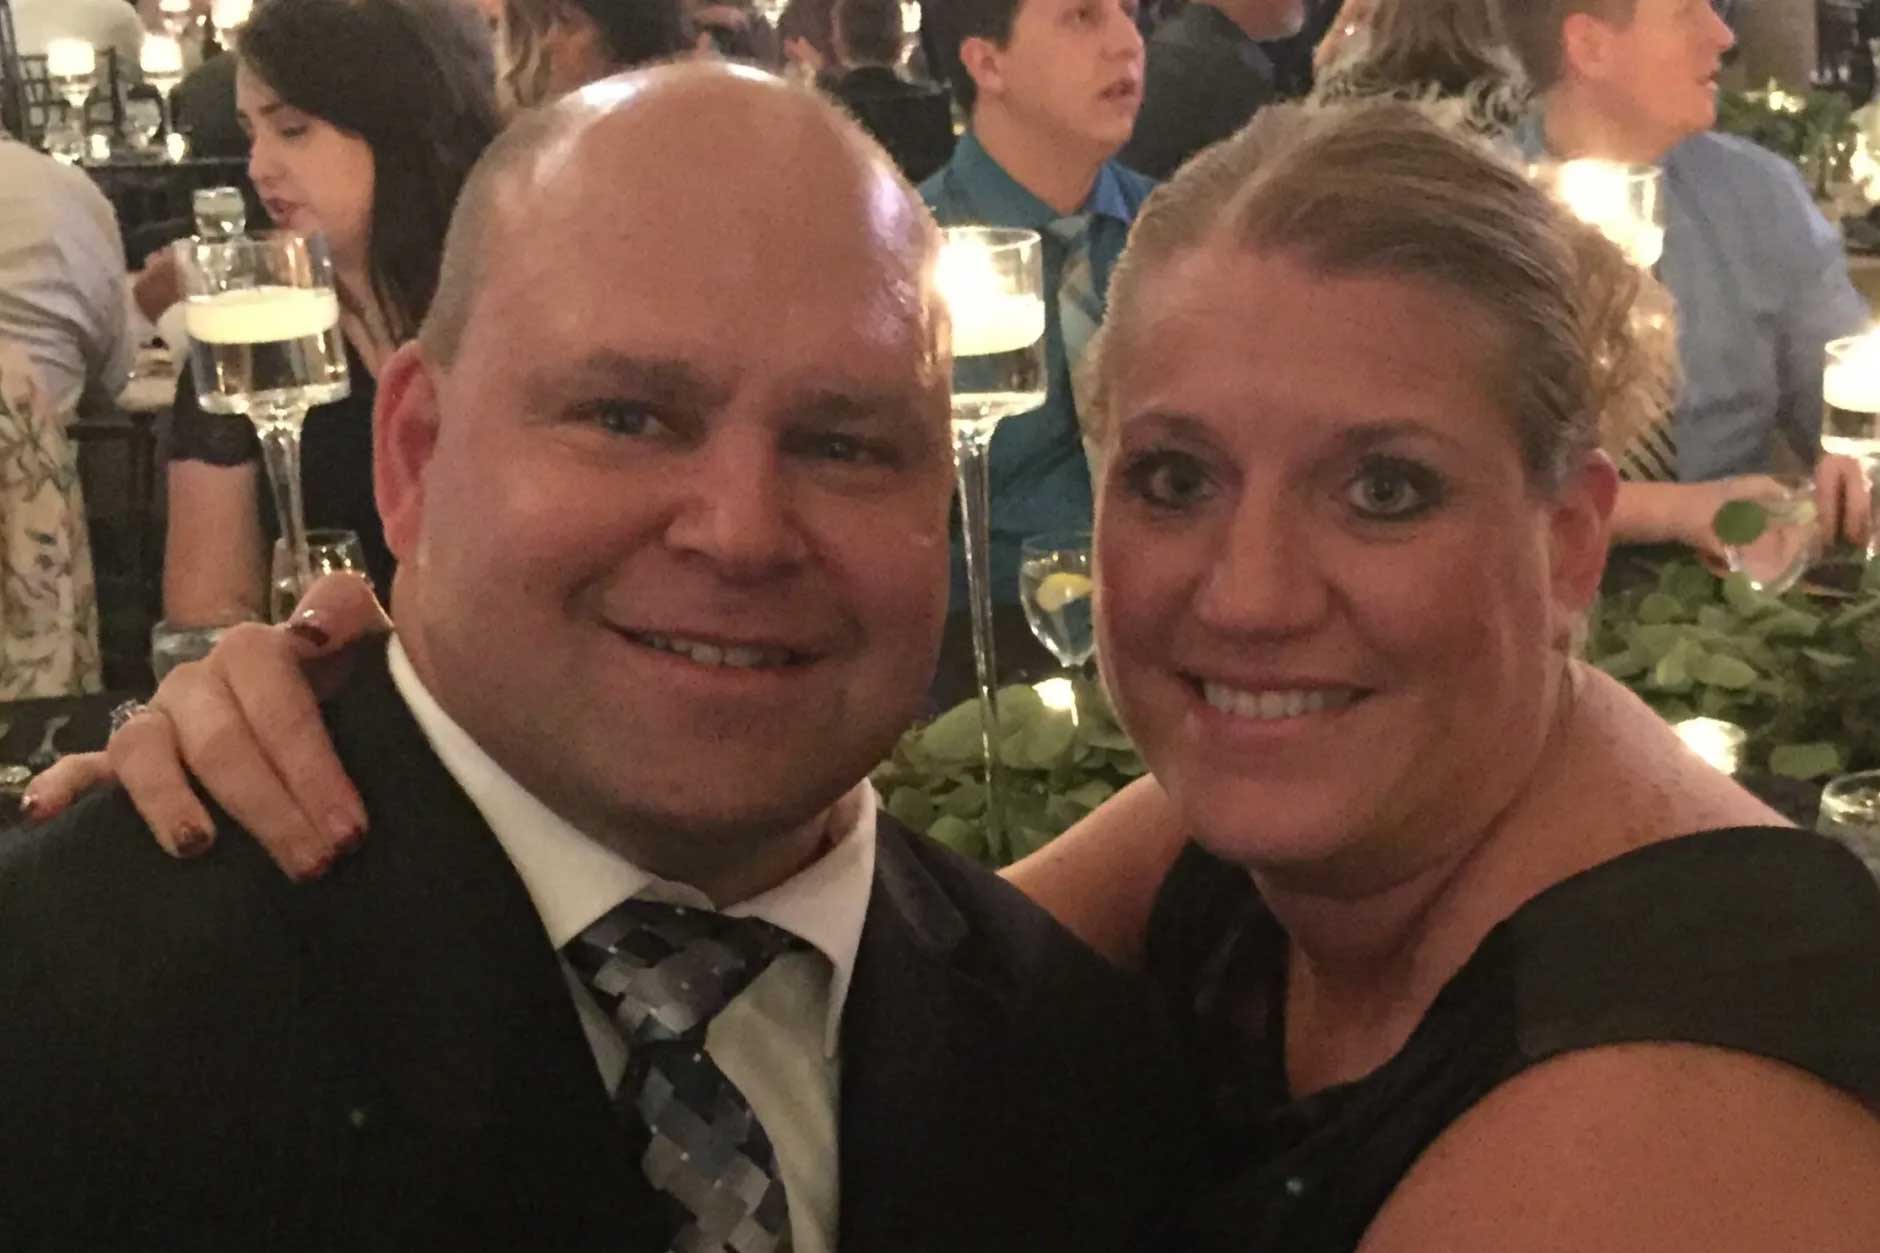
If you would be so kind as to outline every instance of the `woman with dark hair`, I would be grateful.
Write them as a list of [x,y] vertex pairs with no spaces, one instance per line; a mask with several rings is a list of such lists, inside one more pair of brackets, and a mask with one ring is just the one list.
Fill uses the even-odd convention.
[[[262,0],[243,33],[237,77],[238,114],[250,145],[250,176],[276,227],[325,237],[334,257],[352,385],[350,397],[310,411],[305,429],[302,474],[308,524],[358,532],[375,586],[388,589],[393,566],[374,504],[371,464],[371,414],[377,365],[416,331],[434,295],[446,229],[461,184],[499,125],[488,36],[473,12],[455,0]],[[245,419],[203,414],[187,376],[179,387],[169,484],[168,544],[164,576],[164,615],[174,624],[204,624],[257,615],[263,608],[271,510],[254,432]]]

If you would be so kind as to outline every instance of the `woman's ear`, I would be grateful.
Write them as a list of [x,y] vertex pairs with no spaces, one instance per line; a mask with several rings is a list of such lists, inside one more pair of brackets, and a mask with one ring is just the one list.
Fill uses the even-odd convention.
[[1595,450],[1584,455],[1553,497],[1550,530],[1552,585],[1557,609],[1566,616],[1581,614],[1592,604],[1602,578],[1610,545],[1610,523],[1619,487],[1619,477],[1612,461],[1604,452]]

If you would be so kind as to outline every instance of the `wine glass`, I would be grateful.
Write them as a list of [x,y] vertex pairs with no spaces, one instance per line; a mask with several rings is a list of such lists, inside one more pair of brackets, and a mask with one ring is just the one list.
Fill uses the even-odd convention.
[[1746,544],[1725,544],[1724,553],[1729,570],[1745,574],[1754,588],[1776,596],[1788,590],[1809,568],[1819,554],[1818,510],[1812,477],[1802,475],[1775,476],[1770,486],[1745,497],[1761,507],[1766,521],[1760,536]]
[[972,616],[975,661],[987,788],[986,834],[990,850],[1001,855],[1004,839],[993,739],[997,717],[989,558],[989,449],[996,426],[1004,418],[1036,409],[1045,402],[1048,384],[1044,340],[1046,322],[1040,235],[1030,230],[970,226],[946,228],[935,280],[950,315],[953,355],[952,430]]
[[198,238],[206,242],[224,241],[242,235],[246,229],[246,204],[239,189],[231,186],[218,186],[198,189],[192,193],[192,210]]
[[1028,536],[1021,544],[1019,571],[1020,600],[1033,634],[1073,676],[1059,681],[1068,693],[1067,708],[1074,726],[1079,720],[1074,677],[1095,650],[1092,598],[1095,587],[1091,575],[1091,534],[1087,531],[1067,531]]
[[[308,531],[306,535],[309,577],[314,578],[341,571],[350,571],[366,577],[366,566],[362,542],[355,531],[338,528],[315,528]],[[304,590],[284,540],[277,539],[273,548],[270,573],[270,599],[269,620],[278,623],[287,621]]]
[[1880,878],[1880,771],[1866,771],[1836,778],[1829,783],[1822,793],[1816,828],[1818,832],[1843,843],[1863,859],[1876,876]]
[[206,413],[246,415],[257,429],[280,520],[279,532],[293,557],[293,570],[303,584],[309,575],[300,470],[301,430],[309,407],[343,398],[350,390],[331,258],[323,239],[284,232],[271,233],[217,241],[190,239],[174,244],[185,296],[185,324],[191,340],[192,368],[199,401]]
[[64,101],[66,106],[56,135],[49,133],[47,139],[48,153],[70,163],[82,162],[88,154],[85,106],[98,84],[95,47],[81,39],[57,38],[49,41],[46,50],[48,80],[52,88]]
[[1069,670],[1079,670],[1094,651],[1095,641],[1092,613],[1091,534],[1087,530],[1034,535],[1022,541],[1019,574],[1021,601],[1034,636]]

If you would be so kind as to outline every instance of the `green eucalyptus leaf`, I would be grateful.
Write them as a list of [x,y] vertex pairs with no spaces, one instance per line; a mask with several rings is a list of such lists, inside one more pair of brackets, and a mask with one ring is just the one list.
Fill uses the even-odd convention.
[[1715,653],[1698,656],[1689,663],[1690,674],[1699,682],[1710,686],[1731,690],[1746,688],[1752,684],[1758,676],[1754,667],[1734,657]]
[[1718,578],[1693,561],[1680,560],[1667,563],[1661,572],[1659,583],[1660,591],[1677,599],[1686,606],[1704,605],[1713,600],[1718,590]]
[[1710,604],[1697,609],[1696,620],[1698,626],[1708,631],[1713,631],[1723,635],[1732,635],[1741,629],[1742,619],[1729,609],[1719,605]]
[[1649,667],[1647,660],[1628,646],[1618,652],[1596,659],[1594,664],[1608,674],[1621,680],[1629,679],[1644,673]]
[[1825,671],[1839,671],[1855,664],[1855,658],[1838,653],[1812,648],[1802,648],[1800,653]]
[[952,815],[941,815],[927,830],[928,837],[975,861],[985,862],[989,857],[984,828]]
[[1662,592],[1653,592],[1644,597],[1638,607],[1636,614],[1638,622],[1648,625],[1664,624],[1680,620],[1686,616],[1686,606],[1676,598]]
[[1652,672],[1651,681],[1653,687],[1660,691],[1675,693],[1687,692],[1693,683],[1689,667],[1691,648],[1687,641],[1681,641],[1656,662]]
[[944,713],[919,733],[919,749],[937,762],[948,763],[976,763],[982,759],[981,720],[976,700],[964,702]]
[[1727,502],[1718,509],[1712,521],[1712,531],[1724,544],[1739,547],[1751,544],[1761,537],[1767,528],[1768,514],[1764,506],[1754,500],[1740,499]]
[[1844,766],[1840,749],[1834,744],[1823,742],[1780,745],[1771,751],[1769,761],[1769,772],[1782,777],[1805,780],[1827,777],[1839,773]]
[[1733,572],[1722,581],[1722,592],[1725,604],[1740,616],[1747,618],[1756,618],[1782,605],[1780,601],[1756,589],[1742,572]]
[[886,802],[887,812],[916,831],[926,831],[939,815],[933,800],[924,790],[910,786],[903,786],[895,789]]
[[972,781],[958,785],[939,797],[937,804],[942,815],[965,819],[975,819],[984,813],[986,805],[986,791],[983,783]]
[[1065,792],[1065,797],[1087,810],[1093,810],[1114,795],[1116,788],[1101,779],[1091,779]]
[[1629,636],[1629,647],[1648,663],[1655,664],[1673,651],[1686,637],[1686,627],[1676,624],[1644,624],[1633,627]]

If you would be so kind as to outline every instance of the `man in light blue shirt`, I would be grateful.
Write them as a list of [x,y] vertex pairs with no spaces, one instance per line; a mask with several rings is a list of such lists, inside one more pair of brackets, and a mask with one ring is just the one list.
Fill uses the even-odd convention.
[[1814,471],[1824,530],[1860,542],[1868,531],[1869,498],[1859,464],[1848,458],[1819,454],[1824,346],[1829,339],[1865,329],[1870,313],[1849,280],[1840,236],[1815,208],[1793,166],[1747,141],[1714,133],[1716,72],[1734,37],[1706,0],[1502,0],[1509,38],[1542,96],[1525,136],[1530,152],[1660,165],[1664,173],[1667,239],[1657,273],[1676,299],[1682,384],[1672,423],[1676,481],[1624,483],[1614,517],[1614,536],[1622,542],[1676,542],[1715,553],[1711,521],[1720,504],[1753,488],[1743,478],[1771,471],[1778,438]]
[[[1061,311],[1066,273],[1082,274],[1097,313],[1132,220],[1154,184],[1112,160],[1131,134],[1141,99],[1144,47],[1135,23],[1135,0],[958,0],[932,16],[942,27],[950,81],[972,124],[947,165],[921,186],[921,195],[942,225],[979,224],[1036,229],[1043,239],[1049,393],[1043,408],[1002,421],[991,445],[991,570],[995,600],[1016,602],[1019,546],[1028,534],[1090,527],[1092,492],[1070,379],[1080,343],[1065,334]],[[966,607],[963,557],[956,525],[952,579],[954,611]]]

